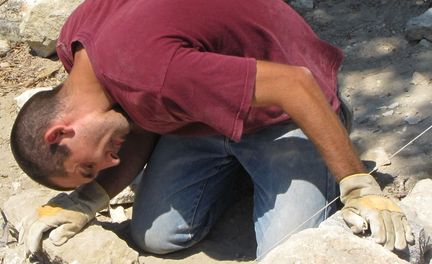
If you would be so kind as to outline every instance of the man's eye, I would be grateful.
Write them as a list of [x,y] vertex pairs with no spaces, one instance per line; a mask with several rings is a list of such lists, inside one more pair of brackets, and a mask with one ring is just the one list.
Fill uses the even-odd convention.
[[81,173],[84,178],[93,178],[93,174],[92,173],[88,171],[82,170]]
[[84,178],[92,178],[94,177],[93,168],[94,170],[94,165],[92,164],[85,164],[82,166],[81,173]]

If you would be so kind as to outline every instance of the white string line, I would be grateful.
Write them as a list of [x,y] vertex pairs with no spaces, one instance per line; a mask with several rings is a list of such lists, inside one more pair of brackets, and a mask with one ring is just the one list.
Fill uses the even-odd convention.
[[[390,160],[404,149],[410,145],[416,140],[432,128],[432,125],[431,125],[410,141],[394,153],[387,159]],[[372,170],[372,171],[368,173],[370,174],[378,169],[380,166],[378,163]]]
[[310,217],[299,225],[293,230],[289,233],[283,237],[278,241],[271,247],[258,256],[254,261],[255,262],[256,262],[264,256],[270,251],[273,249],[290,236],[295,232],[301,227],[317,215],[324,210],[338,199],[339,199],[339,196],[336,197],[336,198],[332,200],[332,201],[322,208],[320,209]]
[[[340,196],[338,196],[335,198],[330,202],[322,208],[320,209],[310,217],[299,225],[289,233],[283,237],[278,241],[271,247],[258,256],[257,257],[254,261],[255,262],[256,262],[276,247],[282,242],[285,240],[295,232],[301,227],[312,219],[321,212],[327,208],[332,204],[338,200]],[[388,158],[390,160],[404,149],[410,145],[416,140],[432,128],[432,125],[431,125],[423,131],[422,132],[399,149]],[[377,165],[367,174],[370,174],[375,171],[381,166]]]
[[405,148],[411,144],[420,137],[424,134],[429,130],[432,128],[432,125],[430,126],[426,129],[413,139],[410,141],[405,145],[389,157],[389,161],[390,160]]

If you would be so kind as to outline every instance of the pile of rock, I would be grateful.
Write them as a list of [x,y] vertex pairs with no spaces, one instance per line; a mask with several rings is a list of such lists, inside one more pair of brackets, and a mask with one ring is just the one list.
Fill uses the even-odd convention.
[[[402,200],[401,205],[409,220],[415,237],[415,243],[404,251],[394,253],[377,244],[369,237],[361,238],[353,234],[344,222],[339,212],[322,223],[319,228],[307,229],[292,236],[269,252],[260,262],[264,264],[307,263],[344,263],[348,264],[373,263],[383,264],[388,263],[411,263],[418,264],[431,263],[432,243],[431,238],[432,230],[432,207],[432,180],[426,179],[418,182],[408,196]],[[132,248],[104,225],[97,221],[93,221],[86,229],[75,236],[62,246],[55,246],[47,238],[43,242],[44,252],[38,257],[48,262],[63,263],[141,263],[138,252]],[[5,216],[11,231],[16,230],[13,235],[19,231],[28,212],[45,203],[58,192],[45,189],[30,189],[10,198],[4,205]],[[13,247],[0,249],[0,258],[6,263],[23,263],[26,258],[23,244]]]

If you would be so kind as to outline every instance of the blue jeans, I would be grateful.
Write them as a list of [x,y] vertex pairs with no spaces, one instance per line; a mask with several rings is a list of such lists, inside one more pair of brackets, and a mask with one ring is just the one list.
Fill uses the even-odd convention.
[[[244,135],[241,141],[237,143],[223,136],[191,137],[184,137],[168,135],[161,138],[152,155],[143,176],[134,205],[131,226],[132,236],[137,244],[146,251],[159,254],[168,253],[189,247],[202,239],[231,202],[229,198],[236,173],[243,167],[250,176],[254,187],[254,210],[253,215],[257,244],[257,256],[263,254],[329,202],[337,196],[335,181],[328,171],[321,157],[313,145],[295,124],[289,123],[274,125],[252,134]],[[323,211],[296,231],[311,227],[315,227],[329,215],[332,208],[330,207]]]

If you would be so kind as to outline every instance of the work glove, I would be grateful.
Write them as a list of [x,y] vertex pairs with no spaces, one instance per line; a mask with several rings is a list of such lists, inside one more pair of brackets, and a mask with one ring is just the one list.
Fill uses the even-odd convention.
[[40,250],[42,237],[44,232],[53,229],[50,233],[49,237],[53,244],[58,246],[63,244],[70,238],[79,232],[90,221],[94,218],[97,212],[107,207],[109,202],[109,197],[103,188],[99,184],[94,181],[80,187],[69,194],[61,193],[52,199],[46,204],[35,210],[35,212],[24,220],[23,229],[20,233],[19,241],[25,244],[28,253],[35,253]]
[[340,182],[340,198],[344,206],[342,210],[342,214],[343,218],[352,231],[357,234],[364,232],[370,228],[371,234],[376,242],[384,245],[387,249],[392,250],[395,248],[400,250],[405,249],[408,243],[413,243],[414,239],[406,218],[397,204],[388,198],[385,197],[378,184],[372,176],[364,173],[365,174],[356,174],[343,178]]

